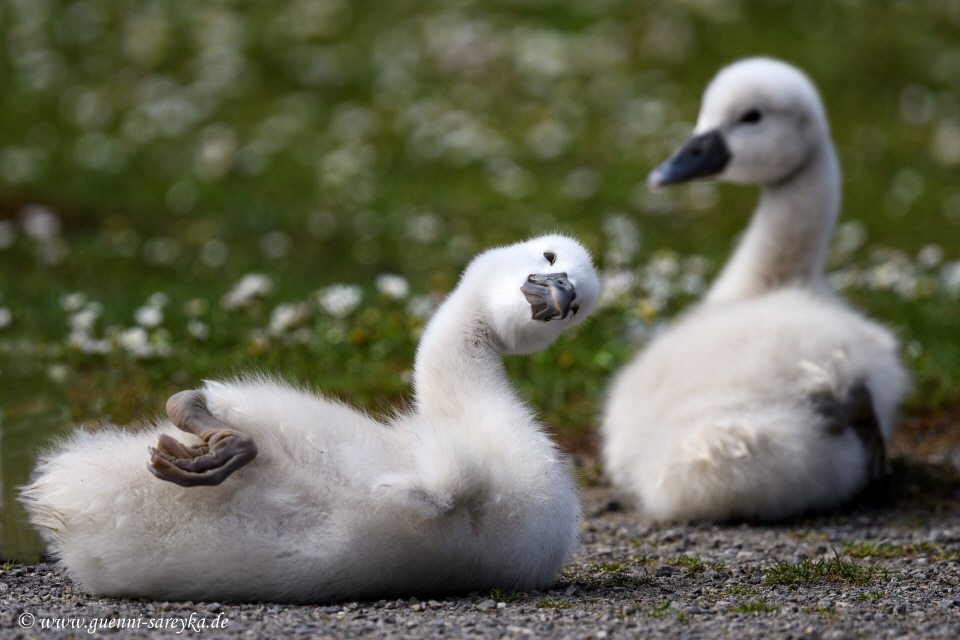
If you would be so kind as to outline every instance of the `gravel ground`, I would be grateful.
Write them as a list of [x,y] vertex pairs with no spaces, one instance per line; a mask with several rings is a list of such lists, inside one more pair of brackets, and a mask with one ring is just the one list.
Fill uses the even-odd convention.
[[[861,505],[843,514],[811,516],[778,526],[732,525],[662,525],[641,521],[633,511],[621,508],[609,488],[595,484],[584,491],[585,520],[581,548],[552,591],[544,593],[486,593],[435,601],[401,600],[319,606],[294,606],[267,604],[173,603],[94,598],[83,594],[51,564],[16,566],[0,570],[0,638],[35,638],[90,637],[89,624],[120,624],[124,619],[140,628],[122,630],[120,637],[271,637],[275,636],[404,638],[423,637],[478,638],[609,638],[646,636],[696,638],[960,638],[960,502],[955,483],[938,481],[936,475],[915,469],[900,473],[913,492],[876,507]],[[87,624],[85,629],[41,629],[43,622],[57,618],[68,624]],[[95,635],[115,634],[108,627]],[[169,625],[163,632],[149,626]]]

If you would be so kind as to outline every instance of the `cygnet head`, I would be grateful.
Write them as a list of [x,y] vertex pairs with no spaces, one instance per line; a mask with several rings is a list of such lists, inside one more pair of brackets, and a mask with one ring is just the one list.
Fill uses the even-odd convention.
[[465,270],[458,288],[468,292],[491,335],[504,353],[518,354],[531,353],[546,348],[566,329],[583,321],[595,305],[600,294],[600,281],[588,251],[577,241],[565,236],[553,234],[539,237],[524,242],[489,250],[477,256]]
[[670,158],[649,175],[648,184],[652,189],[706,177],[738,183],[768,185],[779,183],[798,173],[819,151],[831,147],[828,122],[818,92],[808,77],[795,67],[774,59],[759,57],[738,61],[722,69],[709,84],[705,92],[693,137]]

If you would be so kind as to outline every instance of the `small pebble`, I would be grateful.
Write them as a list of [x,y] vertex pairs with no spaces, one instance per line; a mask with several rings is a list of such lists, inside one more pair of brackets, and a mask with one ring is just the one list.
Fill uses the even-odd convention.
[[479,603],[476,608],[481,611],[487,611],[496,607],[496,602],[490,598]]

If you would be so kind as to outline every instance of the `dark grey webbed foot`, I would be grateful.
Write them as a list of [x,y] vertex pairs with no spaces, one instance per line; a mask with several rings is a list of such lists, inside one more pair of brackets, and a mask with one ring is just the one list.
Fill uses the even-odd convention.
[[250,437],[231,428],[211,414],[201,391],[185,391],[174,395],[167,401],[167,412],[172,422],[183,431],[197,435],[203,440],[203,444],[189,446],[167,435],[160,436],[156,447],[150,447],[151,460],[148,468],[157,478],[186,487],[218,485],[237,470],[252,461],[257,456],[257,446]]
[[825,428],[829,434],[840,435],[848,429],[853,431],[861,441],[867,453],[866,465],[869,481],[873,483],[883,480],[889,473],[889,467],[886,446],[881,433],[879,420],[874,409],[872,396],[866,385],[861,382],[852,386],[844,398],[837,398],[833,394],[823,393],[816,394],[811,397],[815,410],[825,418]]
[[862,441],[867,452],[867,462],[869,477],[872,482],[880,481],[890,474],[890,469],[886,447],[880,428],[879,420],[874,409],[872,395],[864,383],[859,383],[852,388],[846,404],[850,422],[850,427]]

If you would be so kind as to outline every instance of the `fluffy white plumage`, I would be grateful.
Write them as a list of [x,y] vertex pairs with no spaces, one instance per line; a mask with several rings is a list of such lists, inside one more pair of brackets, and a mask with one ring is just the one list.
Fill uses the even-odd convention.
[[[339,403],[263,377],[206,383],[201,392],[210,414],[256,442],[258,456],[217,486],[183,487],[156,479],[147,469],[148,449],[163,433],[192,444],[200,440],[165,421],[136,433],[110,428],[94,433],[78,432],[40,460],[33,481],[21,494],[32,520],[73,579],[93,594],[180,600],[315,602],[464,592],[489,589],[541,589],[551,584],[576,543],[579,506],[569,471],[529,407],[517,395],[504,373],[501,354],[539,351],[588,314],[599,294],[599,281],[587,251],[573,239],[552,235],[482,253],[468,266],[460,282],[427,326],[415,362],[415,408],[384,424]],[[532,319],[536,307],[521,290],[530,275],[563,273],[576,292],[568,311],[549,321]]]
[[823,276],[829,242],[840,205],[840,172],[819,95],[807,77],[790,65],[763,57],[740,61],[722,69],[705,91],[694,139],[650,175],[652,188],[705,176],[761,186],[761,199],[743,239],[702,303],[681,317],[620,372],[610,391],[603,424],[605,468],[616,485],[634,497],[643,513],[655,519],[680,520],[748,518],[777,519],[808,510],[833,507],[851,499],[883,470],[885,447],[895,428],[896,414],[908,384],[895,337],[886,329],[851,309],[830,290]]

